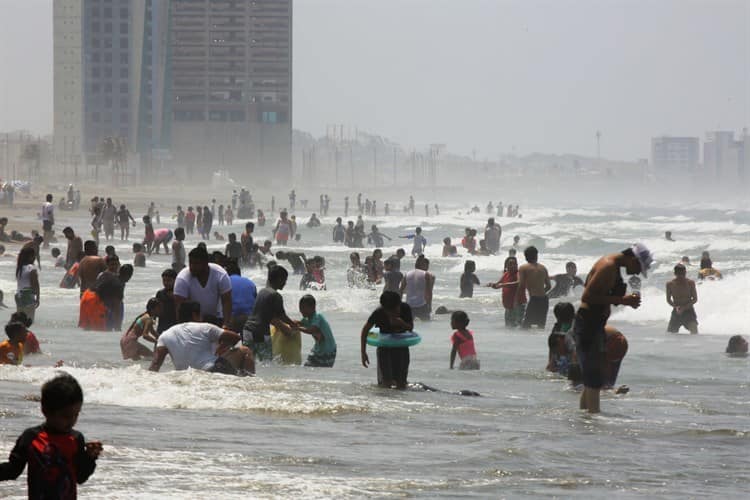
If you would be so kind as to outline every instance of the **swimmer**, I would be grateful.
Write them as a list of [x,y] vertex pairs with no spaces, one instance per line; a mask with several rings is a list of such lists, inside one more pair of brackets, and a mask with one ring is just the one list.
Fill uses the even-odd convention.
[[519,267],[519,283],[514,304],[518,305],[522,303],[522,296],[527,290],[529,297],[521,327],[527,329],[534,325],[541,329],[545,328],[547,314],[549,306],[549,299],[547,295],[551,287],[547,268],[538,262],[538,250],[533,246],[525,248],[524,253],[527,263]]
[[146,255],[143,249],[143,245],[140,243],[133,243],[132,249],[134,256],[134,261],[133,263],[134,267],[146,267]]
[[686,278],[686,268],[681,264],[677,264],[674,268],[674,272],[675,278],[666,284],[666,298],[667,302],[673,309],[667,329],[668,333],[677,333],[682,325],[689,330],[691,334],[698,334],[698,323],[694,307],[698,300],[696,286],[693,280]]
[[728,344],[726,348],[726,353],[733,357],[748,357],[748,342],[743,336],[739,335],[733,335],[729,340]]
[[666,231],[665,234],[665,240],[674,242],[675,241],[672,237],[672,232],[670,231]]
[[568,262],[566,265],[566,273],[552,276],[551,279],[555,282],[555,286],[548,292],[548,297],[553,298],[557,298],[569,295],[570,291],[577,286],[583,286],[584,284],[582,280],[576,276],[577,272],[577,265],[573,262]]
[[474,332],[467,329],[470,321],[468,315],[463,311],[454,311],[451,316],[451,328],[455,330],[451,338],[452,347],[450,355],[450,369],[454,368],[455,359],[457,352],[460,358],[459,370],[476,370],[480,369],[480,364],[477,358],[474,340]]

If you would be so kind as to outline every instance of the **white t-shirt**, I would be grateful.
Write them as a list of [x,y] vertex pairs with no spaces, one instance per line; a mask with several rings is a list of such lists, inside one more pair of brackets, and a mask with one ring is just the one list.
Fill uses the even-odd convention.
[[37,270],[33,264],[28,264],[23,266],[22,266],[20,275],[17,279],[17,291],[28,289],[32,288],[31,281],[31,275],[32,271]]
[[42,207],[41,213],[41,217],[43,221],[54,221],[54,205],[49,202],[45,202]]
[[199,303],[201,316],[212,315],[222,318],[221,295],[232,290],[231,281],[226,271],[220,266],[213,263],[209,263],[209,276],[205,287],[202,287],[198,279],[191,274],[188,267],[180,271],[176,279],[174,287],[174,295]]
[[158,338],[157,347],[166,347],[176,370],[184,370],[188,368],[207,370],[211,368],[218,357],[216,353],[219,337],[223,333],[223,329],[209,323],[188,322],[175,325],[162,333]]

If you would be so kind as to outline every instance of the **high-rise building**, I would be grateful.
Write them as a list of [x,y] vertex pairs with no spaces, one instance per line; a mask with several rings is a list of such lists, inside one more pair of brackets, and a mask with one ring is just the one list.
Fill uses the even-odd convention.
[[736,141],[734,131],[717,131],[707,132],[704,144],[704,172],[706,179],[718,181],[724,184],[730,184],[747,181],[747,174],[745,156],[747,149],[750,145],[748,134],[745,128],[740,139]]
[[89,163],[96,161],[103,138],[118,137],[143,171],[152,168],[155,158],[170,159],[175,167],[196,173],[227,169],[235,179],[268,178],[267,173],[291,171],[291,42],[292,0],[58,0],[54,2],[54,114],[55,154],[58,164]]
[[169,61],[171,105],[171,149],[177,165],[184,164],[201,171],[224,169],[238,179],[260,179],[270,172],[289,174],[291,166],[292,74],[292,0],[171,0],[171,16]]
[[675,137],[664,136],[660,137],[652,138],[651,145],[651,158],[652,164],[657,172],[662,172],[667,171],[679,173],[694,173],[700,162],[700,141],[698,137]]

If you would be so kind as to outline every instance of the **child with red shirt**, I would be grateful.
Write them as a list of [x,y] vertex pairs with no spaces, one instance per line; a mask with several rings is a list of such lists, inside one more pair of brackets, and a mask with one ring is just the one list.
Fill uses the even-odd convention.
[[0,463],[0,481],[17,479],[28,463],[27,481],[29,498],[48,498],[75,499],[77,495],[77,485],[85,482],[94,471],[97,459],[102,450],[102,443],[97,441],[86,443],[82,434],[74,429],[83,401],[82,389],[76,380],[70,374],[61,374],[43,384],[41,398],[41,407],[46,419],[44,424],[26,429],[18,439],[10,454],[8,462]]
[[505,259],[504,269],[504,274],[498,282],[487,285],[495,289],[502,288],[502,302],[505,309],[505,327],[519,327],[524,316],[526,301],[525,291],[518,305],[514,307],[514,300],[518,286],[519,281],[518,274],[518,265],[516,257],[509,257]]
[[481,367],[478,359],[477,359],[473,336],[473,332],[467,329],[470,320],[464,311],[454,311],[451,317],[451,327],[455,330],[451,338],[452,348],[450,358],[450,369],[453,369],[457,352],[460,359],[459,370],[477,370]]

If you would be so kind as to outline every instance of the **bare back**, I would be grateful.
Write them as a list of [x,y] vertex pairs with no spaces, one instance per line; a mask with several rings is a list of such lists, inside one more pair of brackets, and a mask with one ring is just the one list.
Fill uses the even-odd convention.
[[550,282],[548,272],[544,265],[537,263],[525,263],[519,269],[519,281],[524,284],[525,288],[528,292],[530,297],[542,297],[546,296],[546,292],[550,289]]

